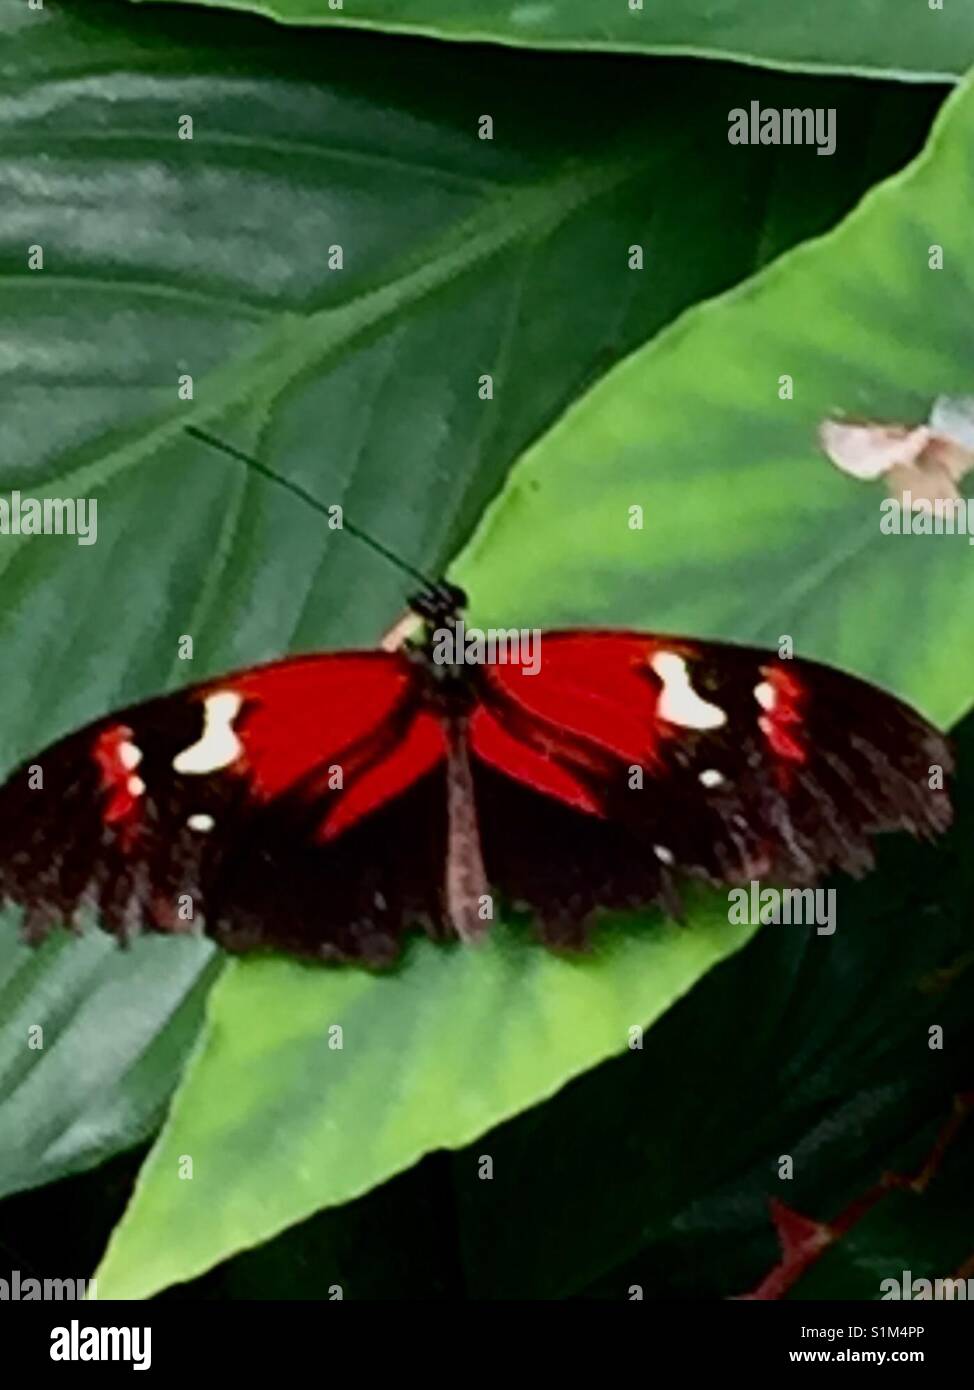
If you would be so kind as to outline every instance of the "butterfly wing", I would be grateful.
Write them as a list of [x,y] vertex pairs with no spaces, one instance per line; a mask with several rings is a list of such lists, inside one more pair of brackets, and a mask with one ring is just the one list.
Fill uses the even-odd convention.
[[678,905],[674,885],[680,874],[730,886],[760,879],[783,886],[809,886],[835,867],[859,876],[873,865],[872,836],[899,829],[923,836],[942,832],[951,820],[949,797],[943,787],[952,759],[943,737],[913,709],[862,681],[815,662],[779,659],[759,649],[625,632],[553,632],[542,635],[538,674],[528,675],[517,663],[480,668],[480,701],[470,723],[470,744],[476,766],[488,874],[506,893],[540,912],[552,940],[572,939],[594,906]]
[[445,751],[439,722],[422,707],[416,666],[402,654],[363,652],[297,658],[246,670],[120,711],[61,740],[14,772],[0,791],[0,893],[26,908],[25,933],[31,941],[90,912],[122,940],[139,930],[188,931],[202,915],[208,932],[233,950],[271,945],[308,955],[377,961],[395,954],[407,918],[436,920],[435,817],[437,770]]
[[[0,894],[24,906],[29,940],[91,912],[122,941],[137,930],[188,931],[203,917],[208,932],[233,951],[268,946],[318,958],[383,962],[397,955],[405,928],[418,922],[434,935],[452,931],[441,887],[454,838],[447,823],[447,738],[422,666],[402,653],[368,652],[300,658],[244,671],[116,713],[62,740],[16,771],[0,790]],[[657,903],[678,912],[675,884],[681,874],[730,885],[761,877],[781,884],[810,884],[834,867],[861,874],[872,864],[871,836],[889,829],[934,835],[950,822],[949,798],[932,773],[951,769],[943,737],[906,705],[860,681],[815,663],[778,660],[759,650],[626,633],[547,633],[537,675],[511,664],[475,667],[472,704],[464,718],[488,881],[507,899],[535,909],[550,942],[575,942],[593,908]]]
[[931,431],[927,426],[910,427],[835,420],[826,420],[820,428],[819,437],[823,448],[833,463],[848,475],[865,480],[875,480],[894,468],[914,465],[930,443]]

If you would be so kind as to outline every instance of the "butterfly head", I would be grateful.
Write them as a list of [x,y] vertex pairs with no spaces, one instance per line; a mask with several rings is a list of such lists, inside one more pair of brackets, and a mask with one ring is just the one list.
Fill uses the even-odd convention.
[[409,598],[409,609],[432,627],[452,626],[468,603],[467,595],[461,588],[444,580],[442,580]]

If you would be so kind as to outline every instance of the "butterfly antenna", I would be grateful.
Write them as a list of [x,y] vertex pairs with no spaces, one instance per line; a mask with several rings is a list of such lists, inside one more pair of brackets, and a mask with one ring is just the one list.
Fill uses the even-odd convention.
[[[185,429],[186,433],[230,457],[243,463],[264,477],[276,483],[327,517],[331,518],[329,507],[300,485],[280,474],[261,461],[195,426],[187,425]],[[348,520],[343,513],[342,529],[371,548],[375,552],[435,594],[440,586],[422,571],[402,559],[392,551],[361,528]]]

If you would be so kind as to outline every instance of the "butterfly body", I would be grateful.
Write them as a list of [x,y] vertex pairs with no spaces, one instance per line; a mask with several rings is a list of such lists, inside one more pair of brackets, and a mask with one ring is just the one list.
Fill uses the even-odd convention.
[[78,925],[91,915],[122,941],[141,930],[184,932],[201,925],[229,950],[277,949],[313,959],[383,964],[396,957],[410,928],[473,942],[511,904],[532,911],[549,945],[581,945],[597,909],[657,905],[678,914],[681,878],[735,886],[757,879],[808,886],[835,867],[859,875],[873,865],[871,837],[888,829],[935,835],[951,820],[948,792],[931,788],[930,767],[950,768],[950,754],[941,735],[909,707],[861,681],[815,663],[783,660],[756,649],[627,631],[564,631],[543,634],[536,670],[522,660],[442,660],[438,638],[456,628],[464,596],[441,584],[413,601],[424,636],[405,648],[296,657],[245,670],[116,713],[66,737],[15,771],[0,790],[0,893],[25,907],[25,935],[36,942],[60,924]]

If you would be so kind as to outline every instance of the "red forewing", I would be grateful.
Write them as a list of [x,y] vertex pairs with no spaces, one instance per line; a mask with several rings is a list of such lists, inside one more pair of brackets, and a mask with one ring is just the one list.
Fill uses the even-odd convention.
[[[835,867],[858,875],[873,865],[872,835],[897,829],[928,836],[945,830],[952,814],[944,780],[952,755],[940,734],[910,707],[870,685],[815,662],[782,659],[759,649],[631,633],[556,632],[543,635],[538,673],[531,676],[518,664],[485,666],[480,675],[481,702],[470,723],[473,752],[498,773],[540,796],[606,824],[588,837],[604,841],[593,865],[548,887],[548,917],[572,917],[600,902],[672,901],[672,879],[680,873],[732,885],[760,876],[783,884],[809,885]],[[571,864],[572,853],[562,843],[555,854],[561,869]],[[492,820],[485,831],[490,868]]]
[[[439,726],[420,705],[416,666],[400,654],[367,652],[292,659],[236,673],[114,714],[60,741],[14,772],[0,792],[0,888],[5,896],[26,906],[27,939],[38,940],[55,924],[79,922],[88,910],[122,940],[139,930],[191,931],[202,915],[211,933],[230,945],[280,944],[316,955],[334,934],[337,954],[387,956],[394,938],[382,929],[375,903],[362,904],[342,865],[326,863],[319,846],[331,836],[367,822],[443,759],[444,745]],[[331,924],[344,914],[350,939]]]

